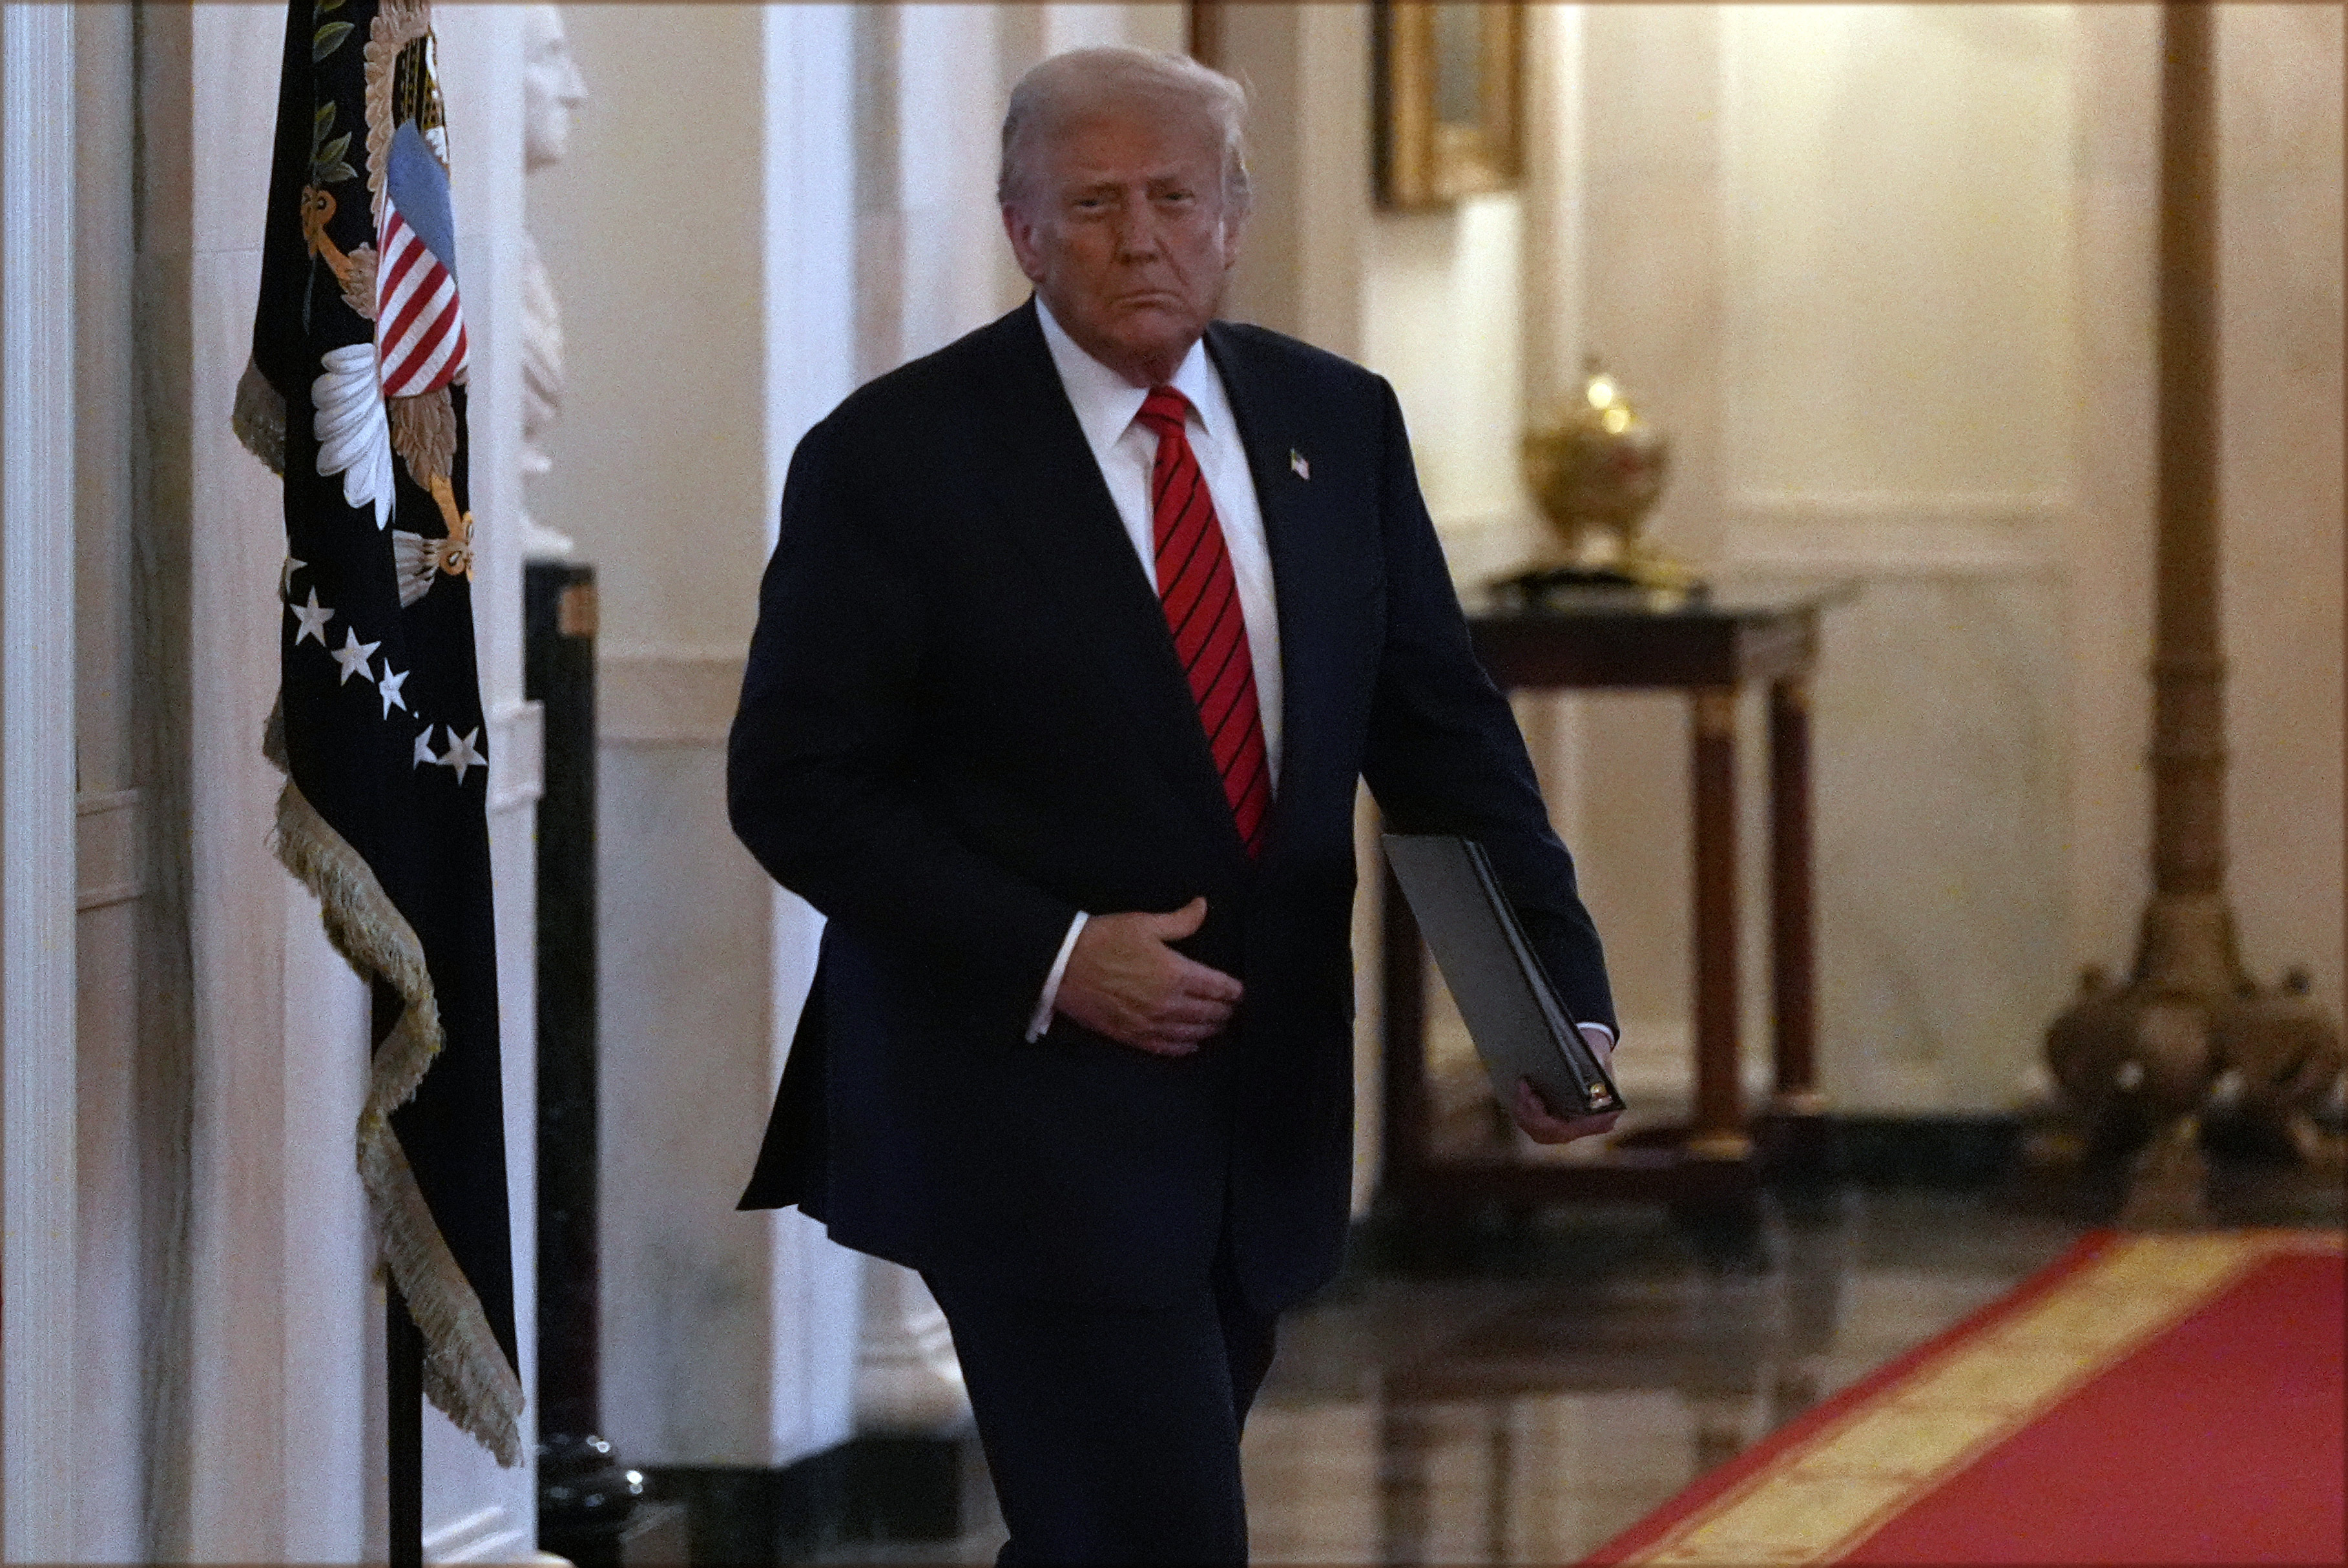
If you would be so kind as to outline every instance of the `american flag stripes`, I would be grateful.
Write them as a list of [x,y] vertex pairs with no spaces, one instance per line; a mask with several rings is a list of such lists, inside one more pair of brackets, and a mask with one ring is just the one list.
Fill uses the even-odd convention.
[[377,278],[376,343],[384,392],[386,396],[412,396],[443,386],[468,366],[469,346],[454,278],[388,197],[385,200]]

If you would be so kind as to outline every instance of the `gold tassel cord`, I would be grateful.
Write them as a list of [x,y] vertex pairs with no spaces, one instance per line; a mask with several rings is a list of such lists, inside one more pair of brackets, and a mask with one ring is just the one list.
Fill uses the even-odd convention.
[[286,412],[284,399],[249,359],[235,391],[232,417],[232,430],[247,449],[273,474],[283,476]]
[[387,1122],[362,1115],[358,1165],[381,1229],[386,1261],[424,1338],[424,1390],[431,1402],[510,1468],[522,1462],[520,1420],[523,1401],[520,1385],[488,1326],[473,1291],[449,1253]]
[[[474,1291],[447,1246],[389,1122],[390,1114],[411,1097],[444,1043],[433,989],[419,939],[356,851],[314,810],[289,776],[281,794],[273,846],[280,861],[320,899],[322,922],[331,943],[362,976],[382,979],[403,998],[402,1015],[373,1057],[368,1096],[357,1126],[357,1165],[380,1231],[385,1259],[425,1339],[425,1391],[434,1404],[509,1467],[520,1463],[522,1395],[517,1376],[496,1340]],[[281,715],[273,712],[263,751],[282,770],[284,765]]]

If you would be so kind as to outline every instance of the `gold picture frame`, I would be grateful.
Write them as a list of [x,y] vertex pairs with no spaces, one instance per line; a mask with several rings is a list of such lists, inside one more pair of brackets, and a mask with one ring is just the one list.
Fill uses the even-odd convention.
[[1430,3],[1426,0],[1377,0],[1373,8],[1375,62],[1375,158],[1378,201],[1392,210],[1423,210],[1446,206],[1465,196],[1511,188],[1521,175],[1521,93],[1525,6],[1520,3]]

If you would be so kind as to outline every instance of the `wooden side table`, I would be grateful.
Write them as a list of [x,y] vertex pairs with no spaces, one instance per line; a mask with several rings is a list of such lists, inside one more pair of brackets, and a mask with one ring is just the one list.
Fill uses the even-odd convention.
[[1435,1149],[1426,1060],[1425,956],[1418,928],[1389,870],[1384,880],[1384,1160],[1380,1202],[1409,1211],[1474,1197],[1537,1202],[1578,1198],[1702,1200],[1751,1194],[1759,1168],[1738,1081],[1740,1009],[1736,764],[1738,694],[1752,682],[1766,682],[1769,695],[1771,953],[1775,1022],[1773,1118],[1814,1123],[1821,1105],[1816,1086],[1808,679],[1817,658],[1818,612],[1845,593],[1721,594],[1672,610],[1652,610],[1635,596],[1600,591],[1538,610],[1497,610],[1469,617],[1478,654],[1502,690],[1678,690],[1690,694],[1694,836],[1694,1095],[1690,1123],[1676,1137],[1631,1141],[1591,1159],[1529,1159],[1505,1150],[1465,1155]]

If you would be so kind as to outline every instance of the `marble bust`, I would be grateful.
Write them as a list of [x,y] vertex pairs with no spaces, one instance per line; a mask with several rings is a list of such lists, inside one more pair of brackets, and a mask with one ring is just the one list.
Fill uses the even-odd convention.
[[570,50],[559,7],[551,4],[531,4],[523,8],[524,45],[524,123],[526,168],[532,171],[560,162],[567,154],[574,106],[586,100],[585,87]]

